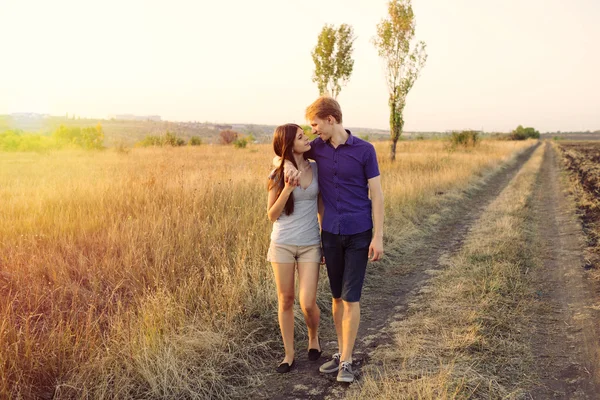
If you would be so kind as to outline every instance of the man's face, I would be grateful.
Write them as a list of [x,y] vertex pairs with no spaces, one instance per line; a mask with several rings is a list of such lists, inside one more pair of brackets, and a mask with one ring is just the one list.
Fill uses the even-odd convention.
[[312,128],[312,133],[318,135],[322,140],[326,141],[330,139],[332,135],[333,131],[333,124],[330,122],[332,117],[328,117],[325,119],[323,119],[316,117],[310,120],[310,124]]

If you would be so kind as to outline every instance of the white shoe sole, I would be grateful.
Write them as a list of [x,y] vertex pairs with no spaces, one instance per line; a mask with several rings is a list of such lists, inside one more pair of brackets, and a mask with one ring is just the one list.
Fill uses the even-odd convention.
[[339,371],[339,367],[334,368],[336,369],[330,369],[328,370],[319,368],[319,371],[322,373],[330,373],[337,372]]
[[350,383],[354,381],[354,377],[350,378],[340,378],[338,375],[337,380],[339,382],[343,382]]

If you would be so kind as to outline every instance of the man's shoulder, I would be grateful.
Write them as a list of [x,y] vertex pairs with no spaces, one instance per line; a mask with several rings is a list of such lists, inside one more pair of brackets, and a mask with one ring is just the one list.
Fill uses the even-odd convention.
[[311,146],[318,145],[323,145],[326,143],[319,137],[317,137],[310,142]]
[[353,146],[361,151],[370,152],[375,151],[374,145],[371,143],[367,141],[356,136],[353,136]]
[[319,137],[316,138],[310,142],[311,148],[311,150],[318,152],[319,152],[326,148],[326,142],[325,142]]
[[374,148],[373,144],[365,140],[358,137],[354,136],[354,143],[360,145],[360,146],[364,146],[370,148]]

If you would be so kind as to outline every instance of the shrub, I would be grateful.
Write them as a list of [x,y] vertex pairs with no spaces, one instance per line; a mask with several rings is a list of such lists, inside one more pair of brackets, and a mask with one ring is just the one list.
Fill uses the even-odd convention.
[[202,144],[202,140],[201,138],[196,136],[192,136],[190,139],[189,144],[191,146],[198,146]]
[[167,131],[164,138],[164,145],[176,147],[177,146],[182,146],[186,144],[185,140],[176,136],[176,135],[171,133]]
[[231,130],[227,129],[229,130],[224,130],[219,133],[220,143],[223,144],[231,144],[238,138],[239,134],[238,132]]
[[64,125],[60,125],[52,134],[52,136],[57,143],[58,147],[78,147],[86,149],[102,149],[103,147],[104,133],[101,124],[99,123],[94,127],[88,127],[84,128],[78,127],[65,127]]
[[171,146],[175,147],[178,146],[182,146],[186,144],[185,140],[176,136],[177,135],[170,133],[168,130],[164,136],[146,136],[144,139],[137,143],[138,146],[145,147],[155,146],[159,147],[166,146]]
[[305,134],[311,141],[315,139],[317,136],[317,135],[313,133],[312,128],[310,125],[301,125],[301,127],[303,130]]
[[20,130],[10,130],[0,134],[0,151],[44,151],[68,147],[73,148],[80,148],[90,150],[103,148],[104,133],[101,124],[96,125],[98,126],[85,128],[75,127],[68,128],[62,125],[57,128],[49,135],[44,135],[33,133],[25,133]]
[[17,129],[18,130],[9,130],[0,134],[0,151],[43,151],[57,148],[56,142],[49,136],[23,133],[22,131]]
[[86,149],[102,149],[103,147],[104,133],[102,127],[99,122],[95,127],[89,127],[81,129],[81,135],[78,142],[79,146]]
[[525,140],[527,139],[527,135],[523,132],[515,132],[513,131],[510,136],[511,140]]
[[511,140],[525,140],[529,138],[539,139],[540,135],[539,131],[538,131],[531,127],[527,127],[525,128],[521,125],[519,125],[516,129],[512,131],[510,136]]
[[139,146],[144,147],[157,146],[161,146],[163,145],[163,141],[162,137],[158,136],[147,136],[136,144]]
[[474,147],[478,145],[480,140],[479,132],[470,130],[466,130],[461,132],[453,132],[451,138],[451,142],[453,147]]
[[233,143],[236,148],[244,148],[247,146],[248,142],[247,138],[239,138],[241,139],[236,139]]

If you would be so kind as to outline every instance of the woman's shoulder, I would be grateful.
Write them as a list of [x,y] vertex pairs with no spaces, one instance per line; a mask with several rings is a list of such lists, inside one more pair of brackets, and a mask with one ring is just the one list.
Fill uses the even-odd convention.
[[308,160],[312,171],[313,175],[317,175],[318,173],[318,168],[317,163],[313,160]]
[[268,176],[268,180],[272,180],[276,182],[278,182],[277,169],[273,169],[269,174]]

